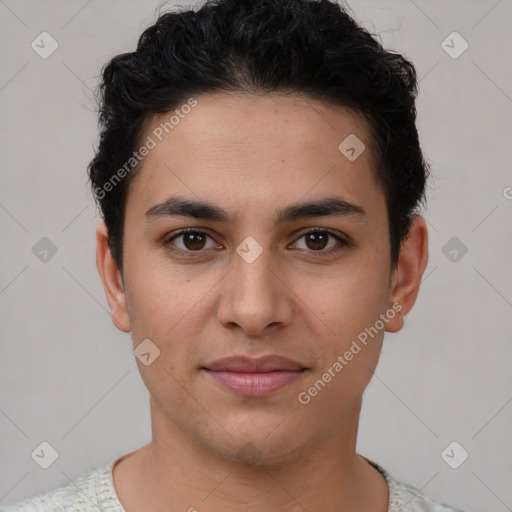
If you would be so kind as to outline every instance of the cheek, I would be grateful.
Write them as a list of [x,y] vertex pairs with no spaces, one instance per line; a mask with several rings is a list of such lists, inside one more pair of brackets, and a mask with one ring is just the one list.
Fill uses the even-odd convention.
[[356,336],[366,327],[372,326],[388,306],[388,276],[383,270],[382,262],[373,261],[365,263],[354,263],[338,269],[330,274],[301,276],[292,288],[300,300],[303,311],[313,322],[316,318],[320,328],[324,331],[327,339],[337,338],[346,340],[350,337]]
[[[310,335],[319,354],[318,365],[311,377],[310,383],[317,382],[326,372],[325,379],[329,382],[324,386],[330,390],[321,392],[327,402],[350,402],[366,387],[377,364],[381,349],[384,332],[379,316],[388,310],[387,298],[387,276],[383,270],[383,262],[376,259],[370,262],[360,260],[358,265],[351,265],[350,269],[345,268],[321,279],[305,279],[298,287],[297,293],[303,301],[302,314],[307,315]],[[323,387],[320,382],[317,387]]]
[[138,273],[133,265],[131,269],[130,285],[127,291],[127,301],[131,323],[134,348],[145,339],[149,339],[160,349],[160,355],[151,366],[146,367],[138,362],[142,376],[151,391],[152,383],[167,383],[163,387],[170,392],[180,381],[184,386],[189,376],[190,367],[195,365],[199,347],[205,336],[205,322],[213,310],[206,294],[213,287],[208,276],[192,279],[189,274],[178,273],[167,265],[149,264]]
[[190,276],[178,272],[168,265],[147,259],[139,263],[133,261],[131,266],[126,270],[129,287],[127,291],[127,303],[132,321],[133,331],[148,337],[154,336],[160,338],[191,312],[195,305],[204,294],[205,283],[191,282]]

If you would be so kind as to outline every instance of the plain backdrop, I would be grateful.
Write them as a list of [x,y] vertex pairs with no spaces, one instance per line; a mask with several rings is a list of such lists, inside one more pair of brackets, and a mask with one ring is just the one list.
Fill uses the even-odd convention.
[[[357,19],[380,38],[385,47],[402,53],[414,62],[419,75],[418,124],[423,151],[432,166],[425,217],[428,222],[430,259],[418,298],[400,333],[386,335],[380,363],[365,394],[357,451],[381,464],[396,478],[404,480],[431,496],[469,511],[512,511],[512,371],[512,262],[512,131],[511,0],[472,0],[355,0],[349,3]],[[81,475],[150,441],[149,396],[137,370],[129,336],[114,328],[95,263],[95,227],[99,220],[85,174],[97,140],[96,106],[93,94],[101,67],[115,54],[134,50],[140,32],[155,21],[160,0],[91,0],[1,0],[0,5],[1,66],[0,71],[0,217],[1,239],[0,292],[0,327],[2,336],[0,422],[0,503],[5,505],[74,481]],[[57,451],[59,458],[47,469],[40,468],[30,454],[45,441]],[[59,45],[45,60],[31,46],[46,31]],[[470,457],[455,470],[440,455],[454,441],[453,460],[466,450]],[[45,262],[40,260],[37,244],[52,247]]]

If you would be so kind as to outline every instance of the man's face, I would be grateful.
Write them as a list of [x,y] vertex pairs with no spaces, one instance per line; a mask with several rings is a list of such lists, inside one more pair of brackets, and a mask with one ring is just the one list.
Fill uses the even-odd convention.
[[[366,124],[362,118],[345,109],[337,109],[295,96],[251,96],[220,94],[197,96],[197,105],[159,142],[152,133],[160,123],[168,121],[170,115],[155,117],[141,140],[150,135],[158,142],[145,158],[142,169],[130,185],[126,207],[124,239],[124,278],[128,319],[122,326],[133,333],[134,348],[148,338],[161,352],[150,365],[137,364],[153,401],[153,413],[220,455],[233,458],[250,441],[264,460],[277,460],[313,444],[357,417],[361,398],[377,364],[385,327],[362,342],[360,333],[375,326],[380,315],[390,310],[390,245],[385,199],[374,178]],[[245,386],[236,391],[221,384],[207,368],[217,359],[238,354],[256,358],[273,353],[297,361],[305,369],[283,387],[255,395]],[[287,207],[335,198],[358,206],[365,214],[354,212],[312,216],[293,216],[274,222]],[[206,203],[224,211],[227,219],[204,218],[205,209],[199,210],[198,217],[170,215],[157,206],[170,198]],[[367,147],[355,160],[349,147],[340,152],[339,145],[352,133]],[[315,391],[308,391],[330,369],[331,379]],[[179,235],[182,229],[193,229],[200,233]],[[352,359],[343,357],[352,348]]]

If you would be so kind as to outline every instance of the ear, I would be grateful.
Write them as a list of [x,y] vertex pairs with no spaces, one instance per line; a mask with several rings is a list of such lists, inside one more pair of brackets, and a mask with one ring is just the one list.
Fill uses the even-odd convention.
[[397,267],[393,272],[390,287],[390,308],[395,303],[399,303],[402,307],[401,311],[391,320],[386,323],[386,331],[391,332],[397,332],[401,330],[404,324],[404,317],[412,308],[416,300],[421,282],[422,277],[428,262],[428,232],[426,222],[422,217],[416,215],[412,217],[410,231],[407,238],[402,241]]
[[97,250],[96,255],[96,262],[97,268],[103,283],[106,297],[112,311],[112,320],[115,326],[120,330],[124,332],[130,332],[131,328],[128,314],[126,306],[126,296],[120,272],[111,252],[108,242],[108,231],[104,222],[101,222],[96,229]]

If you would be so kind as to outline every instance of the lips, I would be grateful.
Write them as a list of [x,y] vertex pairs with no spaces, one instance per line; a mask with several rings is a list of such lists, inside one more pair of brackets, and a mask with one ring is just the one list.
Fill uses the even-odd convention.
[[256,359],[245,356],[236,356],[220,359],[202,368],[214,381],[235,394],[246,397],[264,397],[270,395],[287,386],[301,377],[308,369],[296,361],[277,355],[269,355]]
[[252,358],[245,356],[233,356],[217,360],[205,367],[207,369],[211,371],[221,371],[245,373],[260,373],[276,371],[299,371],[306,368],[298,362],[278,355],[269,355],[258,358]]

